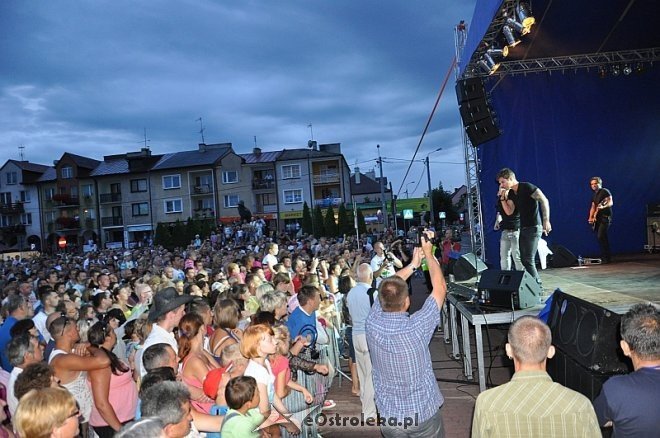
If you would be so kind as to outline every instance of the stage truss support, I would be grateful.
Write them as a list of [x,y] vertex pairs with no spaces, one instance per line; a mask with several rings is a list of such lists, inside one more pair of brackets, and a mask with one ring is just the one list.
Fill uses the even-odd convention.
[[[502,61],[498,70],[491,75],[496,76],[523,74],[553,71],[574,71],[581,69],[597,68],[601,66],[624,65],[628,64],[631,68],[660,61],[660,48],[654,48],[597,53],[532,59],[524,60]],[[490,75],[478,69],[472,69],[470,76],[485,77]]]
[[[472,252],[485,261],[485,251],[483,219],[481,205],[479,177],[480,172],[477,152],[477,148],[473,146],[468,138],[461,122],[461,134],[464,150],[464,155],[466,170],[466,177],[467,195],[466,204],[468,208],[468,218],[471,240]],[[460,71],[459,67],[465,44],[467,37],[466,23],[462,22],[455,27],[455,48],[456,52],[455,75],[456,80],[460,80]]]

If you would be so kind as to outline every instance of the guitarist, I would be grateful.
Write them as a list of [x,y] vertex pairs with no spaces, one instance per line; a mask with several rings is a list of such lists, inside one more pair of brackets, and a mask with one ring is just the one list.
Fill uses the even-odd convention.
[[612,211],[613,201],[611,192],[607,189],[602,187],[602,179],[599,177],[592,177],[590,180],[590,185],[594,193],[589,214],[588,222],[592,225],[598,241],[601,251],[602,263],[611,263],[611,256],[608,235],[608,230],[610,226],[612,218]]

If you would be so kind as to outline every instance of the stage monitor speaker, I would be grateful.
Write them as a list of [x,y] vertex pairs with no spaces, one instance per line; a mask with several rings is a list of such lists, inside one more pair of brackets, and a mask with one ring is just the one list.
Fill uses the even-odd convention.
[[584,367],[594,372],[602,374],[624,373],[630,370],[630,361],[624,356],[619,344],[621,338],[619,332],[621,316],[604,308],[557,290],[552,296],[552,304],[548,324],[551,330],[553,344]]
[[547,360],[547,371],[553,381],[578,392],[584,395],[593,402],[600,393],[604,382],[613,374],[599,374],[589,370],[578,363],[564,352],[558,348],[553,358]]
[[525,271],[511,271],[503,270],[489,269],[482,272],[478,285],[478,295],[480,304],[518,310],[528,308],[539,304],[540,296],[542,292],[542,288],[538,283],[530,274]]
[[660,216],[660,202],[658,203],[653,203],[647,204],[647,217],[656,217]]
[[491,113],[491,116],[468,125],[465,127],[466,133],[473,146],[477,146],[496,138],[502,133],[497,126]]
[[660,247],[660,215],[655,217],[651,216],[647,217],[647,244],[650,249],[653,250],[657,247]]
[[560,245],[551,245],[550,249],[553,253],[551,257],[550,267],[555,268],[559,268],[577,266],[578,264],[578,260],[576,256],[569,250],[565,247]]
[[482,78],[477,77],[456,81],[456,91],[458,103],[461,104],[467,101],[475,99],[486,99],[486,93]]
[[487,270],[487,267],[481,259],[473,253],[468,253],[462,255],[455,263],[453,270],[456,281],[466,281],[476,276],[477,274]]

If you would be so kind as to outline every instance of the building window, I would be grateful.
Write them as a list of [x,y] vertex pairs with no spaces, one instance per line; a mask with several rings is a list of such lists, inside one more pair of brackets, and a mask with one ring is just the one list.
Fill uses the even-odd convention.
[[179,199],[168,200],[164,201],[165,213],[169,214],[172,213],[180,213],[183,211],[182,206],[182,201],[179,197]]
[[224,195],[224,207],[226,208],[230,208],[237,207],[240,199],[238,195]]
[[147,180],[145,179],[134,179],[130,181],[130,189],[132,193],[141,192],[146,192],[147,190]]
[[53,197],[55,193],[55,188],[48,188],[44,190],[45,201],[52,201]]
[[25,214],[21,214],[21,224],[26,225],[32,225],[32,213],[23,213]]
[[178,175],[171,175],[163,176],[162,181],[163,179],[163,187],[165,190],[172,189],[177,189],[181,187],[180,175],[176,174]]
[[149,204],[146,202],[142,203],[136,203],[132,204],[132,215],[135,216],[147,216],[149,213]]
[[91,197],[94,195],[93,186],[92,184],[84,184],[86,185],[82,185],[82,195],[85,197]]
[[300,178],[301,174],[300,165],[298,164],[295,164],[291,165],[283,165],[282,168],[282,177],[283,179],[287,179]]
[[265,193],[260,195],[261,200],[261,204],[264,206],[272,206],[277,204],[277,198],[275,193]]
[[197,201],[197,208],[198,210],[202,210],[206,209],[207,210],[212,210],[214,209],[214,205],[213,198],[205,198]]
[[95,211],[94,209],[84,209],[83,214],[83,218],[86,219],[93,220],[96,218]]
[[24,203],[29,203],[31,200],[29,191],[20,191],[20,201]]
[[302,190],[300,189],[294,189],[290,190],[284,190],[283,194],[284,196],[284,203],[286,204],[299,203],[303,202]]
[[50,211],[45,213],[45,219],[46,223],[51,223],[55,221],[55,215],[56,213],[52,211]]
[[5,205],[13,203],[12,202],[12,196],[11,192],[2,192],[4,193],[0,193],[0,203]]
[[7,172],[6,177],[6,181],[7,185],[13,185],[17,184],[17,172]]
[[71,166],[61,167],[61,178],[64,179],[69,179],[73,178],[73,169]]
[[13,225],[12,222],[11,217],[9,216],[2,215],[0,218],[0,225],[3,227],[8,227]]
[[234,170],[230,171],[223,171],[223,183],[228,184],[233,183],[237,183],[238,181],[238,172]]

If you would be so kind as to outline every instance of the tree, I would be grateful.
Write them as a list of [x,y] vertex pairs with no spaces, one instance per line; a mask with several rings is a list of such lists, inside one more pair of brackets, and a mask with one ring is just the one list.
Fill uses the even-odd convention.
[[161,245],[168,249],[173,249],[172,240],[172,236],[169,224],[159,222],[156,228],[156,232],[155,245]]
[[309,235],[313,234],[313,230],[312,217],[311,211],[307,203],[304,201],[303,209],[302,226],[301,224],[303,233]]
[[338,235],[351,234],[352,225],[352,221],[349,221],[347,210],[342,202],[339,207],[338,214],[338,222],[337,226],[338,230]]
[[358,230],[360,234],[364,234],[368,231],[366,225],[362,211],[358,208],[357,210],[357,214]]
[[322,212],[320,205],[317,205],[314,210],[313,217],[313,227],[314,235],[317,237],[325,236],[324,224],[324,220]]
[[172,246],[175,247],[186,248],[190,243],[191,238],[188,234],[187,228],[184,223],[177,219],[174,225],[171,229],[172,241]]
[[337,225],[335,221],[334,209],[330,205],[326,212],[324,221],[324,225],[325,235],[328,237],[338,237],[338,232]]
[[435,215],[432,221],[434,222],[438,222],[438,212],[444,211],[446,214],[446,223],[450,224],[458,220],[460,217],[456,207],[452,203],[452,198],[451,193],[447,192],[443,189],[442,183],[440,183],[438,188],[432,189],[432,196]]

